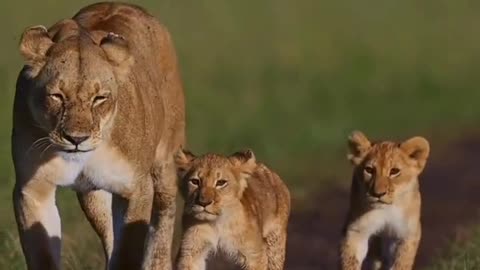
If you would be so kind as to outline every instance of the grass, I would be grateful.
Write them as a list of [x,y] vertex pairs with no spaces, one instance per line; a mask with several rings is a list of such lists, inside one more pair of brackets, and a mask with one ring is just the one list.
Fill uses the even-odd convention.
[[435,264],[426,270],[473,270],[480,269],[480,228],[476,228],[473,234],[468,240],[461,243],[457,243],[453,244],[450,250],[448,255],[445,257],[439,257]]
[[[306,0],[222,1],[218,0],[202,1],[136,1],[161,19],[171,31],[177,47],[187,99],[189,145],[196,152],[215,151],[227,153],[246,146],[254,149],[257,156],[279,171],[299,199],[328,181],[347,178],[344,141],[351,129],[360,129],[373,136],[400,138],[435,130],[434,137],[442,137],[476,124],[480,118],[480,107],[471,103],[480,99],[480,77],[476,74],[480,67],[480,28],[474,26],[480,24],[480,5],[474,1],[462,0],[391,1],[373,0],[366,4],[355,0],[328,1]],[[14,181],[11,167],[9,141],[15,77],[22,64],[17,48],[18,39],[24,27],[37,24],[49,25],[61,18],[68,17],[90,1],[31,1],[4,1],[0,3],[0,29],[3,35],[0,57],[0,207],[0,269],[23,269],[11,210],[10,193]],[[65,269],[97,269],[101,258],[89,251],[98,248],[98,243],[78,209],[72,192],[61,191],[59,200],[65,233]]]

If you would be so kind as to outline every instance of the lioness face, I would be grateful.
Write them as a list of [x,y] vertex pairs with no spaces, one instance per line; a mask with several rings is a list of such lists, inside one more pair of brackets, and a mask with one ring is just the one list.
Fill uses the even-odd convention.
[[109,133],[112,120],[115,116],[118,84],[114,72],[114,66],[108,56],[108,51],[114,44],[116,36],[107,36],[100,46],[87,36],[82,35],[53,42],[46,29],[41,27],[33,27],[25,32],[21,44],[21,50],[27,61],[28,90],[28,105],[35,125],[47,133],[53,148],[63,152],[88,152],[95,149]]
[[417,185],[418,176],[424,168],[429,152],[429,143],[423,138],[419,137],[415,137],[402,143],[397,143],[386,141],[371,144],[366,137],[358,132],[352,135],[349,142],[351,149],[350,160],[355,164],[355,177],[364,193],[367,201],[373,205],[393,204],[397,199]]
[[180,178],[180,187],[182,194],[185,199],[185,213],[201,221],[212,221],[216,219],[226,211],[230,205],[239,202],[243,192],[247,185],[247,179],[256,165],[252,151],[240,152],[228,157],[212,154],[208,154],[200,157],[196,157],[190,153],[183,151],[177,155],[176,160]]

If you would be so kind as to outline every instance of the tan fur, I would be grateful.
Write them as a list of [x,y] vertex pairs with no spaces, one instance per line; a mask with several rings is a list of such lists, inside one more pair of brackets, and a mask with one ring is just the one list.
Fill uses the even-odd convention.
[[341,270],[361,270],[362,265],[368,269],[380,269],[409,270],[413,268],[416,253],[421,236],[421,228],[420,217],[421,199],[418,181],[418,176],[423,170],[429,154],[429,144],[427,140],[421,137],[415,137],[401,143],[386,141],[372,143],[359,131],[353,133],[349,139],[350,152],[349,158],[354,165],[354,170],[351,191],[350,208],[347,218],[340,250]]
[[180,252],[177,259],[177,270],[204,270],[206,259],[210,253],[219,251],[224,253],[233,261],[247,269],[254,270],[280,270],[284,267],[287,226],[290,209],[290,198],[289,191],[278,176],[264,165],[255,161],[255,157],[251,151],[236,153],[228,157],[212,154],[196,157],[187,152],[180,152],[176,158],[180,179],[180,190],[185,199],[185,207],[183,219],[183,235]]
[[[79,200],[88,219],[102,239],[109,269],[140,269],[143,260],[145,269],[170,269],[176,189],[176,173],[172,156],[185,142],[184,97],[175,52],[167,29],[138,6],[115,3],[99,3],[83,8],[71,19],[62,20],[48,29],[42,26],[31,27],[24,32],[20,45],[20,50],[25,59],[25,65],[18,78],[15,100],[12,139],[12,152],[17,178],[13,196],[18,227],[28,269],[60,269],[60,219],[55,202],[55,191],[57,186],[71,187],[78,192]],[[144,248],[148,231],[150,240]],[[155,218],[150,222],[152,212]]]

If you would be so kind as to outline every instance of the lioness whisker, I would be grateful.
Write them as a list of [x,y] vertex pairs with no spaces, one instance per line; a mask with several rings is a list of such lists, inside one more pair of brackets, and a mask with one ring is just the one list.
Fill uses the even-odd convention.
[[52,146],[54,145],[50,143],[44,148],[46,149],[42,150],[41,154],[40,152],[40,157],[42,157],[45,152]]
[[30,147],[29,147],[25,153],[25,155],[27,155],[34,149],[38,149],[46,143],[49,142],[49,137],[42,137],[33,142]]

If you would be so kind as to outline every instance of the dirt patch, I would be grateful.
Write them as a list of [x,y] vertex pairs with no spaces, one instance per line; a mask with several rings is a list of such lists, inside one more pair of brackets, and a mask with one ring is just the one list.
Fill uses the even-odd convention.
[[[421,187],[423,199],[422,213],[423,235],[416,261],[416,270],[426,266],[447,247],[451,242],[459,237],[465,237],[463,228],[478,221],[480,205],[480,135],[454,142],[439,153],[434,152],[421,179]],[[323,269],[328,270],[337,269],[336,263],[337,251],[341,228],[346,214],[348,201],[348,190],[340,188],[332,188],[311,198],[316,208],[309,211],[292,213],[289,229],[286,269],[297,270],[316,270]],[[208,269],[222,270],[236,269],[217,259],[209,265]],[[431,148],[436,149],[435,144]]]

